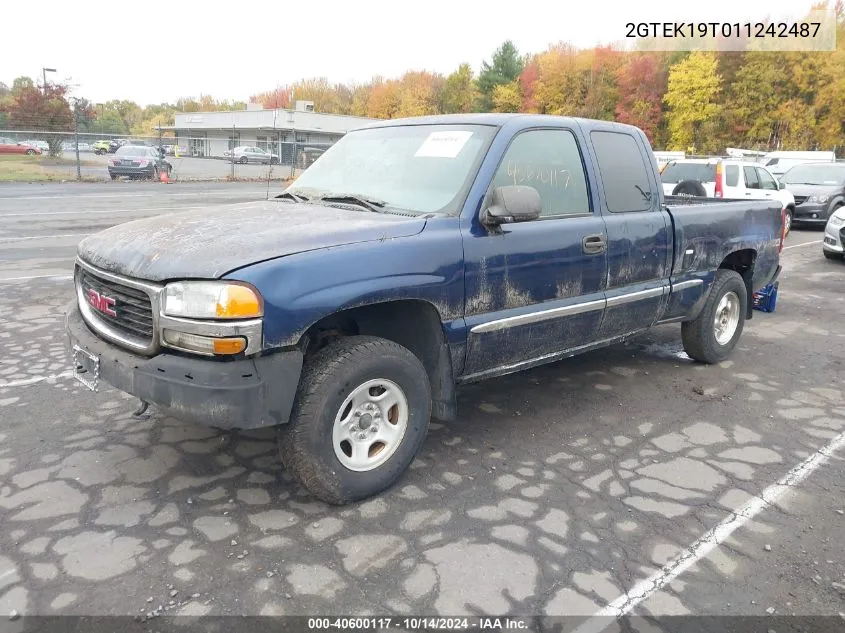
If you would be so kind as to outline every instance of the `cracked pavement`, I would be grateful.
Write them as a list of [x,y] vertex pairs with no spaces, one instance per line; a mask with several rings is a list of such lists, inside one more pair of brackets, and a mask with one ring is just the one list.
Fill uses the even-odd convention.
[[[153,214],[203,203],[223,204],[264,197],[260,187],[235,185],[150,185],[0,187],[0,278],[33,277],[0,283],[0,574],[0,615],[136,615],[154,612],[195,615],[390,614],[592,615],[656,572],[730,514],[845,430],[843,293],[845,266],[822,258],[819,231],[795,231],[788,237],[777,313],[755,313],[731,359],[716,366],[695,365],[682,352],[679,326],[663,326],[629,343],[460,389],[458,422],[432,425],[420,455],[397,486],[372,500],[338,509],[315,501],[290,481],[277,458],[273,431],[226,433],[169,419],[154,409],[146,420],[132,417],[136,401],[109,388],[93,394],[68,378],[62,311],[73,294],[69,274],[77,238],[49,238]],[[845,607],[845,557],[840,543],[845,524],[845,469],[838,453],[777,503],[761,512],[695,565],[634,608],[638,615],[838,615]],[[124,210],[111,216],[109,204]]]

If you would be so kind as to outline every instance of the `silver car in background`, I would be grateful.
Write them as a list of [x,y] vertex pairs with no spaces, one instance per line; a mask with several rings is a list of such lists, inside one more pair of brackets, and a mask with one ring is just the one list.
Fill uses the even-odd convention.
[[228,159],[241,164],[253,163],[268,164],[279,164],[279,156],[275,154],[267,152],[259,147],[249,146],[240,146],[228,151],[223,152],[223,156]]
[[845,256],[845,207],[840,207],[833,212],[827,222],[822,246],[825,257],[829,259],[842,260]]

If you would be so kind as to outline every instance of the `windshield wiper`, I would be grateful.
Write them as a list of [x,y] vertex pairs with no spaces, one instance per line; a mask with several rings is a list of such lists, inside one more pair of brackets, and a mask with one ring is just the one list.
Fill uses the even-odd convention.
[[292,200],[296,202],[306,202],[310,199],[300,194],[286,191],[279,195],[275,196],[276,199],[288,199]]
[[312,198],[317,200],[326,202],[349,203],[363,207],[370,211],[378,213],[388,204],[384,201],[359,194],[326,194]]

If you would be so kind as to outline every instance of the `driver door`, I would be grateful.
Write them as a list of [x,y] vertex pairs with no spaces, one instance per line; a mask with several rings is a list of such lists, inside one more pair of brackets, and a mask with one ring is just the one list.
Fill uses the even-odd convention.
[[475,223],[464,235],[466,301],[465,318],[469,331],[464,377],[469,379],[513,371],[594,342],[604,311],[604,291],[607,275],[607,237],[601,213],[592,207],[583,157],[583,141],[579,130],[562,128],[526,129],[512,138],[490,186],[519,185],[533,187],[539,192],[542,202],[541,216],[536,220],[505,224],[494,230]]

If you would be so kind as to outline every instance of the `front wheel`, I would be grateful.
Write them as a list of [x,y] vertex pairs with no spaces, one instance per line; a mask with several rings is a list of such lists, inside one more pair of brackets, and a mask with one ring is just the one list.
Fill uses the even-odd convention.
[[695,360],[710,364],[719,362],[727,358],[737,343],[743,330],[748,300],[746,286],[741,276],[733,270],[719,269],[711,287],[709,295],[701,312],[695,320],[682,323],[682,337],[684,349],[688,355]]
[[279,429],[279,448],[281,460],[295,479],[317,498],[332,504],[340,505],[370,497],[393,485],[411,464],[427,433],[431,410],[431,393],[428,377],[419,359],[405,347],[384,339],[368,336],[353,336],[336,341],[306,359],[290,422]]
[[832,252],[825,250],[823,250],[824,257],[830,260],[836,260],[841,261],[843,258],[843,254],[839,253]]
[[35,150],[29,149],[27,150],[26,151],[26,155],[30,155],[30,156],[35,154],[36,153]]
[[788,236],[790,232],[793,218],[793,211],[791,208],[787,208],[785,213],[784,222],[784,237]]

